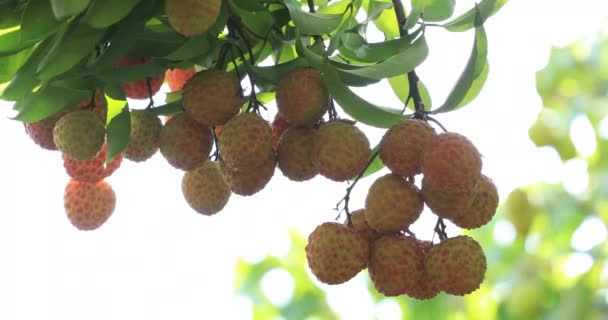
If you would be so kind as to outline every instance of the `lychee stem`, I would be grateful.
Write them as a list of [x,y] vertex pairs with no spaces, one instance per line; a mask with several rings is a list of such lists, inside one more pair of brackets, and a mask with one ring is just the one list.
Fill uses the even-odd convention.
[[153,107],[154,105],[153,93],[151,84],[151,80],[150,77],[146,77],[146,82],[149,98],[149,103],[146,109],[149,109]]
[[443,218],[439,217],[436,224],[434,229],[435,233],[434,232],[433,239],[436,233],[439,237],[440,241],[446,240],[448,237],[446,231],[446,226],[443,220]]

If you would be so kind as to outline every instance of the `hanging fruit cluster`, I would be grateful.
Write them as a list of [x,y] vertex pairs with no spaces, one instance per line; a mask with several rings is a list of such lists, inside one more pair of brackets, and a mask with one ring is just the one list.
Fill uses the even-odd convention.
[[[115,209],[116,195],[105,179],[118,169],[123,159],[143,163],[159,151],[172,167],[184,171],[181,188],[186,201],[198,214],[213,215],[224,209],[232,194],[250,196],[262,190],[274,175],[276,166],[291,181],[305,181],[319,175],[337,182],[353,180],[340,204],[347,217],[345,223],[323,222],[310,236],[306,251],[309,268],[320,281],[331,284],[345,283],[366,267],[378,291],[389,297],[404,294],[421,299],[433,298],[440,291],[456,295],[467,294],[480,287],[487,264],[481,246],[469,236],[447,237],[444,218],[465,229],[477,228],[490,221],[499,202],[495,185],[481,173],[481,155],[466,137],[453,132],[436,133],[433,124],[443,128],[433,116],[465,106],[479,93],[488,73],[487,41],[483,23],[505,3],[487,0],[451,21],[433,26],[456,32],[476,29],[472,54],[452,92],[441,106],[433,109],[428,91],[414,70],[429,54],[424,32],[428,22],[440,22],[452,17],[454,2],[433,6],[412,0],[412,11],[406,16],[401,1],[342,0],[319,4],[311,0],[165,0],[106,2],[108,0],[48,1],[10,1],[0,12],[0,79],[1,99],[15,101],[16,119],[25,123],[25,131],[41,148],[61,151],[66,171],[71,178],[64,193],[65,210],[70,222],[80,230],[92,230],[104,225]],[[406,107],[382,108],[358,96],[351,88],[374,84],[387,78]],[[408,227],[421,216],[425,204],[439,218],[435,230],[441,242],[418,240]],[[363,208],[351,213],[348,207],[351,192],[359,180],[384,167],[392,171],[372,183]],[[373,148],[358,123],[389,129],[378,146]],[[384,42],[367,42],[367,26],[373,24],[387,36]],[[171,90],[165,105],[157,106],[154,97],[166,80]],[[277,98],[274,120],[269,122],[266,104]],[[133,109],[128,103],[134,99],[150,101],[145,109]],[[364,10],[368,18],[362,20],[357,13]],[[415,177],[421,173],[423,178],[417,185]]]

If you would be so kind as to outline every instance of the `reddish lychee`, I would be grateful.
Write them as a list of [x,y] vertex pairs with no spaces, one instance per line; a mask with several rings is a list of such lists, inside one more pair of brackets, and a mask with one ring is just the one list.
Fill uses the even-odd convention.
[[[416,299],[423,300],[431,299],[438,295],[441,291],[434,281],[429,277],[428,273],[425,268],[418,282],[412,287],[406,290],[405,293],[409,296]],[[428,241],[422,241],[418,240],[417,242],[419,246],[422,250],[426,259],[426,256],[433,246],[432,242]]]
[[477,185],[476,191],[472,199],[471,204],[467,209],[463,211],[461,215],[452,219],[452,222],[458,226],[463,228],[470,229],[478,228],[489,222],[495,214],[499,201],[497,188],[491,179],[484,175],[482,175]]
[[270,150],[272,150],[272,131],[270,125],[262,118],[256,114],[252,113],[242,113],[229,121],[223,128],[218,140],[219,148],[219,152],[222,158],[228,166],[234,169],[238,169],[249,170],[260,165],[266,160]]
[[294,69],[287,73],[280,81],[277,87],[276,97],[277,105],[279,112],[286,116],[289,122],[294,125],[310,126],[318,122],[326,112],[330,101],[329,92],[320,73],[316,70],[308,67]]
[[153,113],[146,110],[135,110],[130,112],[131,125],[130,140],[123,152],[124,157],[132,161],[139,162],[147,160],[157,152],[159,148],[160,133],[162,129],[162,124],[160,118]]
[[[164,73],[160,74],[160,75],[144,77],[144,78],[129,82],[123,83],[121,85],[127,98],[134,99],[148,99],[159,91],[164,81]],[[114,67],[123,67],[133,65],[149,63],[151,62],[151,58],[144,58],[124,57],[114,64]]]
[[424,121],[415,119],[411,119],[402,122],[390,128],[384,135],[380,144],[379,155],[383,162],[393,173],[406,177],[415,175],[421,173],[421,160],[422,152],[426,146],[436,134],[435,130],[429,124]]
[[[365,209],[359,209],[351,212],[351,217],[352,227],[370,241],[375,240],[378,236],[377,232],[369,226],[365,217]],[[348,226],[348,220],[346,217],[343,223],[346,226]]]
[[303,181],[311,179],[317,175],[318,171],[312,160],[313,140],[316,132],[312,129],[301,127],[293,127],[286,130],[283,134],[277,149],[278,165],[284,175],[291,180],[296,181]]
[[71,179],[65,190],[64,197],[64,205],[67,216],[72,225],[81,230],[92,230],[96,229],[106,222],[113,212],[115,208],[116,198],[114,191],[106,181],[102,180],[95,183],[84,182]]
[[437,216],[448,219],[454,219],[464,214],[471,204],[476,188],[470,189],[443,189],[442,186],[436,186],[429,181],[425,175],[422,181],[422,195],[425,203]]
[[107,144],[104,145],[100,153],[91,159],[83,161],[77,160],[73,160],[63,155],[64,166],[69,176],[76,180],[93,183],[100,181],[114,173],[119,168],[122,161],[122,157],[121,154],[116,155],[112,161],[106,164]]
[[175,68],[166,70],[165,75],[165,79],[169,87],[172,92],[179,91],[183,88],[184,84],[197,72],[194,68],[185,69]]
[[185,198],[190,207],[200,214],[207,215],[212,215],[222,210],[229,200],[231,193],[229,187],[220,171],[219,164],[213,161],[206,161],[201,165],[193,170],[186,172],[182,180],[182,191]]
[[33,141],[42,148],[49,150],[58,150],[53,139],[53,129],[56,123],[66,112],[61,112],[56,114],[39,121],[30,123],[24,123],[26,133],[30,136]]
[[206,161],[211,151],[213,144],[213,138],[212,129],[194,120],[187,113],[181,113],[172,117],[161,129],[159,140],[159,145],[161,153],[165,158],[173,167],[187,171],[195,169]]
[[284,131],[292,125],[288,122],[288,121],[285,116],[279,113],[277,113],[274,118],[271,125],[272,127],[272,131],[273,135],[272,140],[272,144],[274,149],[277,150],[280,139]]
[[220,168],[225,179],[233,193],[245,196],[250,196],[262,190],[266,186],[273,176],[276,166],[276,157],[273,149],[268,151],[266,160],[260,165],[256,167],[245,169],[235,169],[228,166],[223,162],[220,163]]

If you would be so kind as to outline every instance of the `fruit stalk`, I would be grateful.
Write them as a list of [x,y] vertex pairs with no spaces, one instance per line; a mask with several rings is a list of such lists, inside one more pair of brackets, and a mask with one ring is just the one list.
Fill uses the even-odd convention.
[[[346,190],[346,195],[338,202],[336,206],[336,210],[339,210],[339,206],[344,202],[344,206],[343,210],[346,214],[348,223],[347,223],[349,228],[353,228],[352,219],[351,213],[348,206],[350,199],[350,195],[357,182],[361,179],[368,168],[373,162],[380,153],[376,150],[371,156],[368,162],[363,169],[362,169],[353,182]],[[338,216],[337,218],[339,218],[339,214]]]

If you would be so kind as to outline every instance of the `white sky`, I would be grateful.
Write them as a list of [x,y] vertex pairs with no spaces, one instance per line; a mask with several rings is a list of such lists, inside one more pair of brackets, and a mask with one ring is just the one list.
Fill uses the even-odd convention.
[[[109,180],[117,195],[116,211],[106,224],[94,232],[78,232],[68,221],[63,210],[63,190],[68,180],[59,154],[39,149],[24,132],[22,124],[8,119],[9,107],[0,101],[0,148],[3,152],[0,165],[0,319],[200,319],[206,317],[226,319],[250,319],[250,301],[234,296],[233,267],[239,255],[256,262],[266,254],[282,256],[290,249],[288,229],[292,228],[307,236],[317,224],[335,218],[334,205],[343,197],[345,186],[320,177],[305,183],[288,183],[278,169],[272,181],[263,192],[248,198],[233,196],[225,209],[213,217],[199,216],[187,206],[181,193],[182,172],[171,168],[159,154],[142,165],[126,162]],[[448,129],[467,135],[484,155],[484,172],[497,183],[502,200],[514,187],[541,180],[560,181],[563,167],[554,153],[537,150],[528,139],[527,132],[542,104],[535,90],[535,72],[546,64],[551,44],[564,45],[598,30],[603,13],[608,12],[608,3],[602,0],[572,1],[539,0],[525,1],[511,0],[498,15],[490,19],[486,25],[489,41],[490,76],[482,93],[470,106],[460,111],[437,117]],[[456,34],[429,28],[428,37],[431,53],[428,60],[417,70],[437,104],[445,97],[466,62],[473,33]],[[393,318],[401,313],[391,302],[374,307],[364,286],[362,276],[341,286],[321,286],[328,292],[331,305],[346,318]],[[389,88],[376,88],[359,91],[380,104],[397,105]],[[290,283],[282,273],[274,273],[263,286],[289,295]],[[351,208],[361,207],[367,189],[373,179],[362,180],[353,194]],[[428,214],[413,230],[424,237],[430,236],[430,227],[418,228],[435,219]],[[380,139],[381,131],[368,130],[372,144]],[[460,10],[470,7],[473,1],[462,1],[457,5]],[[450,228],[450,236],[459,232]],[[281,294],[272,298],[281,302]]]

